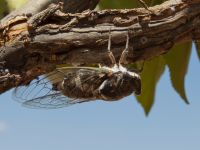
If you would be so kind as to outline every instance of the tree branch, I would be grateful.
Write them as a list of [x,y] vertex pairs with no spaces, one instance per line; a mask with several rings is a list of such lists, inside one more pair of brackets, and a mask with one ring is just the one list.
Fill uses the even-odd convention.
[[[196,32],[199,31],[200,19],[200,0],[195,0],[174,2],[174,0],[172,0],[150,8],[152,12],[151,14],[148,10],[142,8],[126,10],[114,10],[92,11],[86,11],[81,13],[71,14],[70,13],[66,14],[61,11],[61,7],[59,5],[51,5],[48,9],[36,14],[31,17],[24,16],[26,17],[15,20],[6,26],[10,28],[5,32],[5,24],[2,28],[2,41],[5,41],[5,44],[1,44],[0,51],[0,61],[5,61],[5,67],[9,69],[12,74],[18,73],[22,77],[20,82],[16,84],[27,83],[37,76],[47,72],[51,71],[55,68],[55,64],[61,64],[65,63],[72,64],[94,64],[99,63],[108,64],[109,59],[107,57],[107,46],[109,31],[111,31],[112,37],[112,50],[117,58],[121,55],[121,51],[124,49],[127,31],[129,32],[130,38],[130,53],[128,57],[129,63],[152,58],[167,52],[174,44],[186,41],[190,41],[194,38],[198,38]],[[1,89],[0,87],[0,92],[2,92],[9,88]]]

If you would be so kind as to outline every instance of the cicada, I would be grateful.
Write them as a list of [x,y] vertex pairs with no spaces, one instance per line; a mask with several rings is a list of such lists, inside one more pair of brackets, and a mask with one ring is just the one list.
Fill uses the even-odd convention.
[[129,36],[127,32],[126,46],[122,53],[118,63],[116,63],[116,60],[111,50],[111,34],[109,34],[108,45],[108,55],[112,63],[112,67],[103,66],[95,67],[66,67],[58,68],[54,71],[44,76],[39,79],[32,82],[27,86],[17,87],[14,92],[14,97],[25,105],[30,107],[37,108],[47,108],[47,109],[64,107],[79,103],[92,101],[99,100],[110,101],[114,101],[119,100],[134,93],[138,95],[141,93],[141,81],[140,76],[136,72],[132,72],[122,65],[126,59],[129,49],[128,47],[129,43]]

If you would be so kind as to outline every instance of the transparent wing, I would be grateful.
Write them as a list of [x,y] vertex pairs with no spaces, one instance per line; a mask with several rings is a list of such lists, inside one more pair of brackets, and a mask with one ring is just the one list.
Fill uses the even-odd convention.
[[[89,68],[85,67],[71,68],[73,67],[66,67],[64,68],[60,68],[48,74],[42,76],[37,80],[32,81],[29,85],[25,86],[21,86],[16,88],[13,93],[13,98],[24,105],[31,108],[39,108],[52,109],[70,106],[74,104],[90,101],[92,100],[80,99],[71,99],[62,94],[62,92],[57,90],[54,90],[53,84],[60,82],[62,82],[65,77],[75,76],[76,75],[76,71],[80,69],[84,69],[85,72],[93,70],[97,71],[98,68],[94,68],[94,69],[90,67]],[[98,80],[99,79],[93,79],[97,77],[89,76],[83,81],[85,82]]]
[[44,95],[46,96],[36,98],[36,99],[29,100],[24,102],[23,105],[30,108],[34,108],[49,109],[53,109],[65,107],[70,106],[74,104],[85,102],[87,100],[74,99],[70,99],[63,95],[61,94],[63,93],[53,93],[55,94]]
[[20,86],[16,88],[15,89],[13,93],[13,98],[18,101],[23,103],[24,102],[35,99],[40,98],[40,97],[43,98],[48,95],[52,95],[55,94],[60,93],[62,92],[53,90],[53,84],[56,83],[61,82],[63,79],[64,78],[62,74],[56,71],[55,71],[43,76],[38,77],[40,78],[35,80],[34,80],[28,85],[24,86]]

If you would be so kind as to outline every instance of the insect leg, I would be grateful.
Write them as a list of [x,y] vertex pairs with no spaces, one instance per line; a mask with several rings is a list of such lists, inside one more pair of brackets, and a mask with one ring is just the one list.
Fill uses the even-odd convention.
[[141,5],[147,10],[152,13],[153,13],[149,8],[145,1],[141,0],[138,0]]
[[127,33],[126,46],[121,55],[119,62],[119,64],[123,64],[127,61],[126,60],[129,50],[129,35],[127,31]]
[[138,0],[143,7],[148,10],[149,10],[149,9],[146,3],[142,0]]
[[112,65],[115,65],[116,64],[116,60],[111,50],[111,33],[109,30],[109,34],[108,45],[108,55],[112,63]]

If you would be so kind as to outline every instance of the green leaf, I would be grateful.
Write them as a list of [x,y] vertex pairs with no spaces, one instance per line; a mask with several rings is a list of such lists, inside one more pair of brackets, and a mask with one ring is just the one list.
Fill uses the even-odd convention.
[[167,0],[152,0],[150,4],[150,6],[154,6],[154,5],[163,3],[163,2]]
[[[130,8],[143,7],[142,4],[140,4],[139,0],[108,0],[110,1],[106,0],[101,0],[100,3],[100,8],[103,9],[108,9],[113,8],[117,9],[124,8],[128,8],[126,9]],[[148,6],[152,6],[156,4],[159,4],[165,1],[166,0],[143,0]]]
[[143,70],[141,74],[142,86],[142,91],[141,95],[136,97],[138,101],[142,106],[144,110],[146,115],[148,115],[149,112],[154,102],[154,101],[156,86],[157,83],[163,73],[165,69],[165,62],[162,56],[160,56],[158,57],[153,59],[145,62]]
[[16,0],[7,0],[8,6],[9,6],[9,10],[14,10],[24,5],[27,1],[28,0],[17,0],[17,3]]
[[131,8],[132,8],[140,6],[138,1],[137,0],[133,1],[135,0],[101,0],[99,6],[100,4],[100,8],[103,9],[109,9],[113,8],[117,9],[128,8],[126,9]]
[[6,13],[7,15],[9,10],[8,7],[8,6],[5,0],[0,0],[0,7],[1,5],[0,10],[0,18],[4,17]]
[[165,60],[166,60],[166,64],[168,65],[170,73],[171,81],[174,88],[186,103],[189,103],[187,99],[187,97],[185,93],[184,83],[185,75],[186,75],[189,62],[189,60],[191,52],[191,42],[187,42],[187,43],[177,45],[172,48],[169,52],[169,53],[164,56]]
[[0,0],[0,7],[1,5],[0,10],[0,18],[2,18],[3,17],[11,11],[20,7],[26,3],[28,1],[26,0],[17,0],[17,2],[16,4],[16,0]]
[[194,41],[197,53],[197,54],[199,58],[200,61],[200,40],[196,40]]

